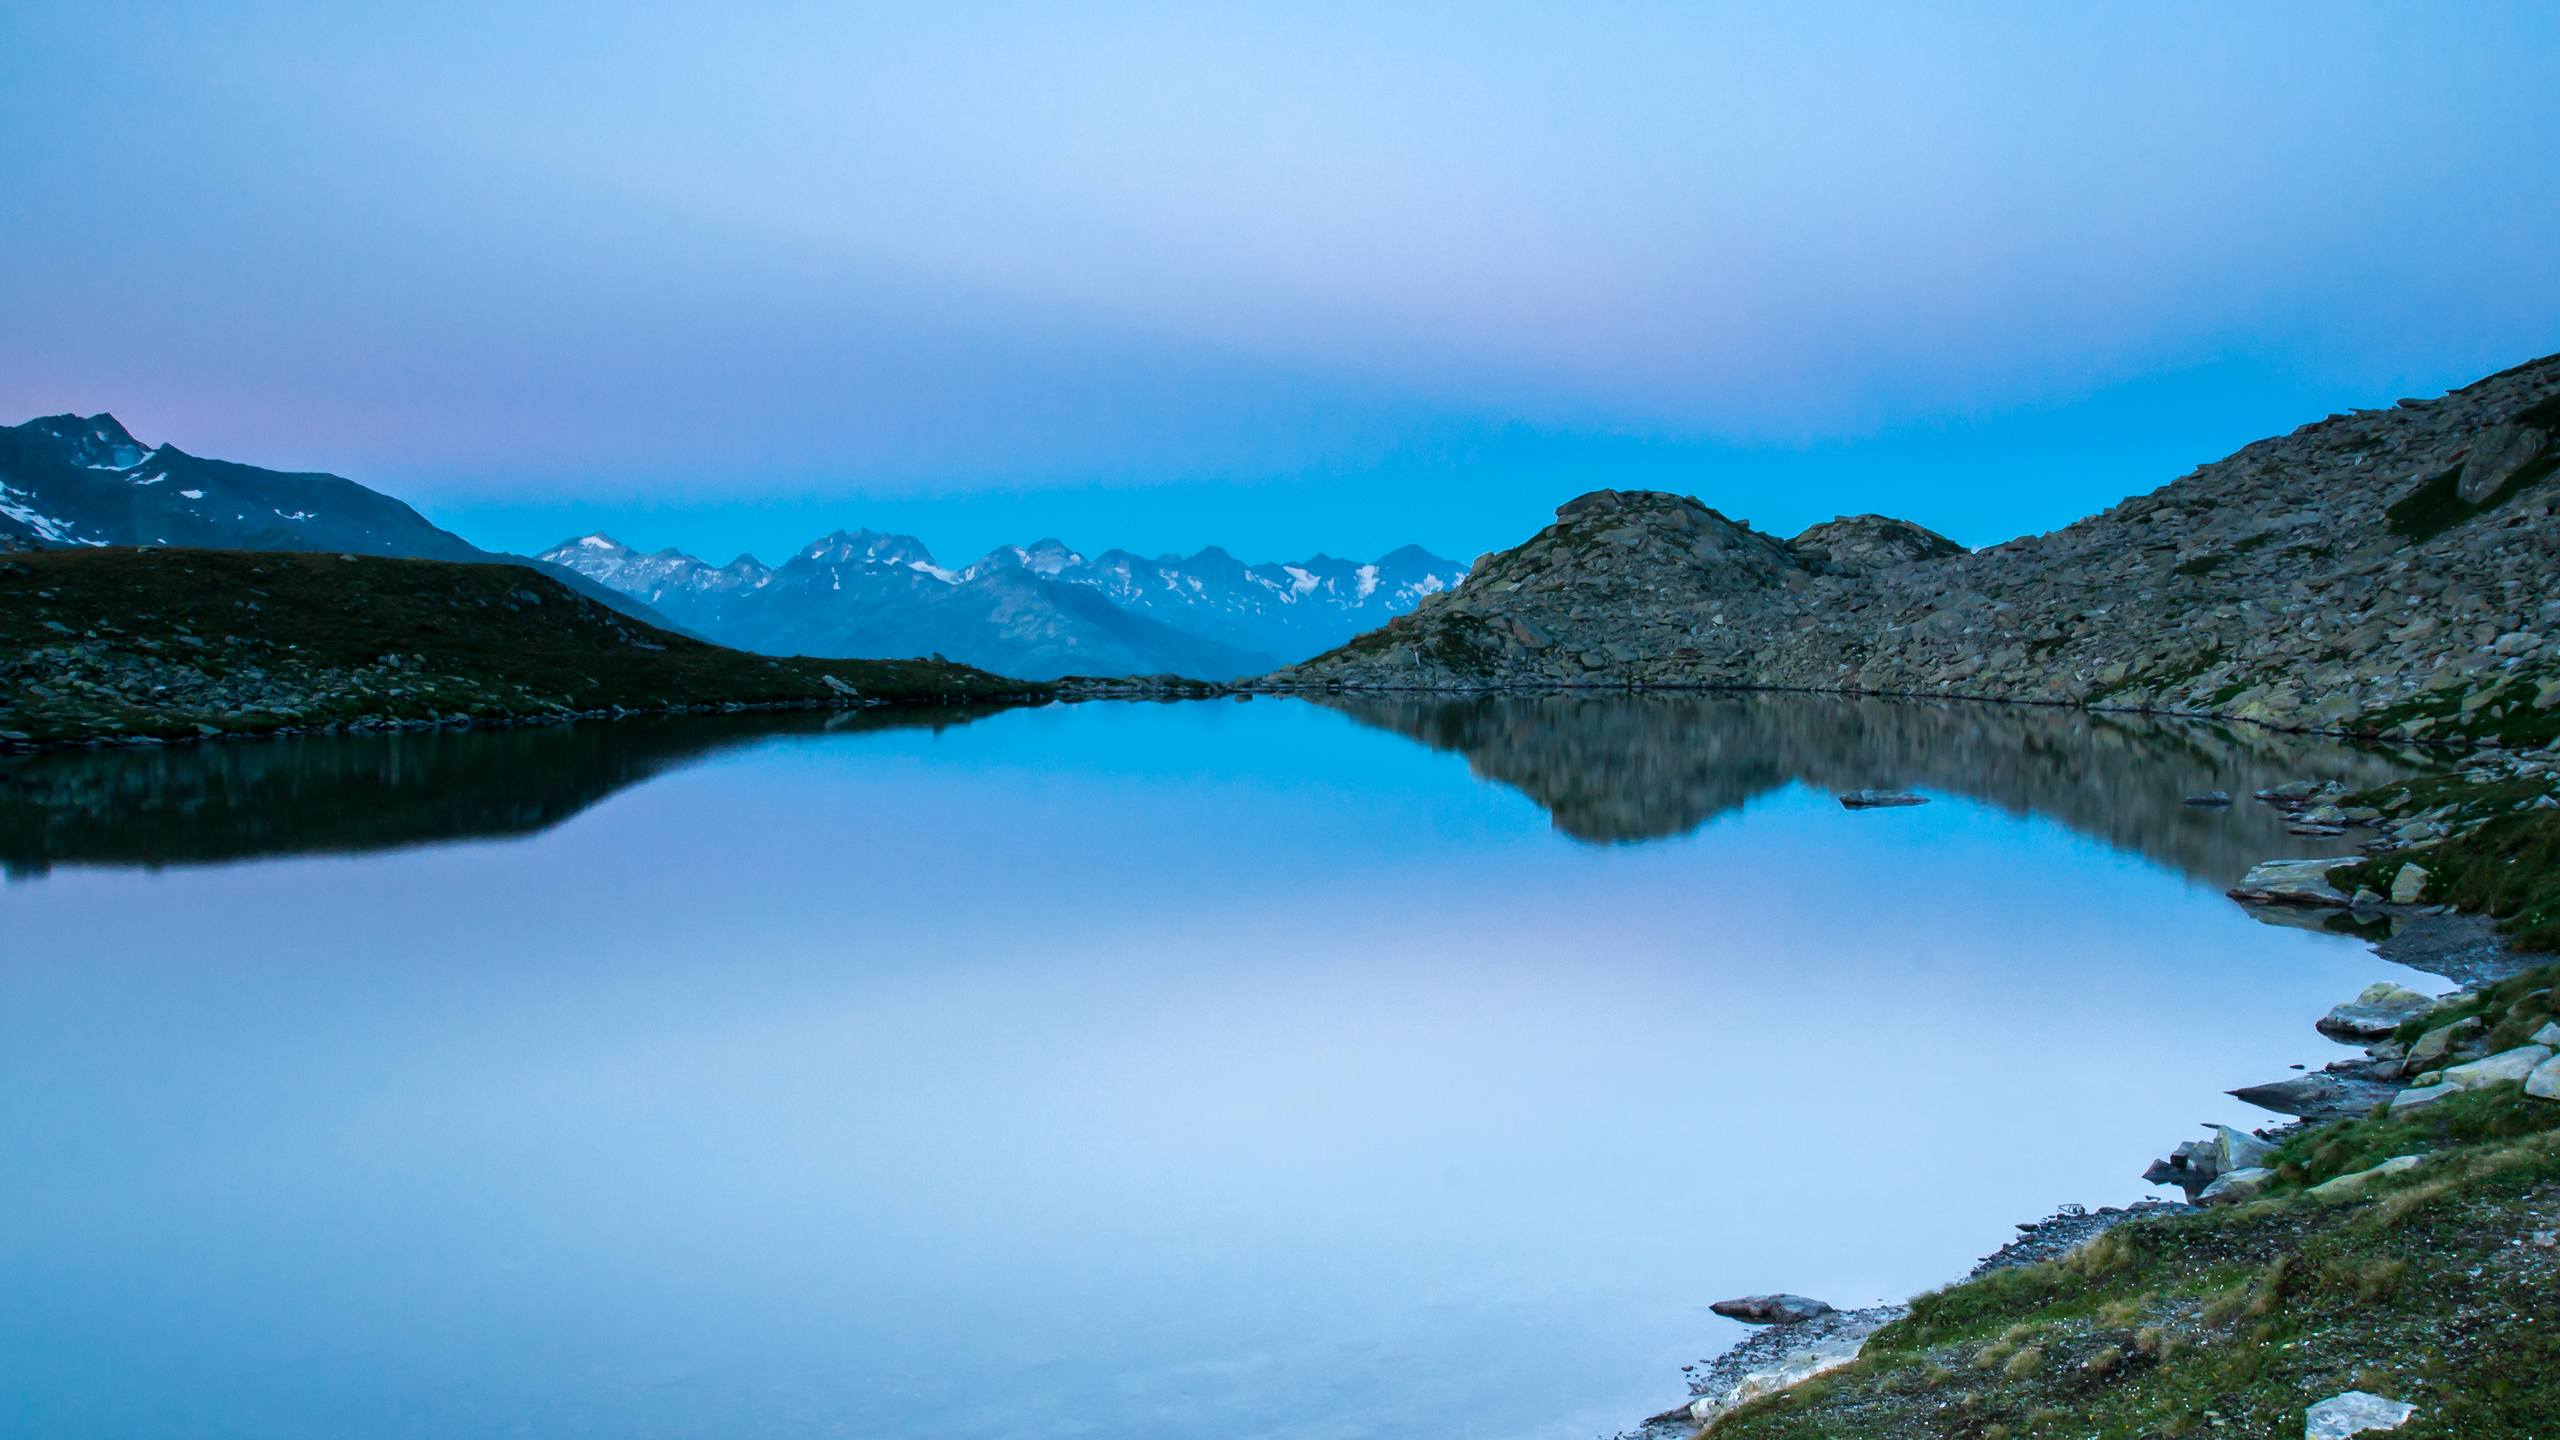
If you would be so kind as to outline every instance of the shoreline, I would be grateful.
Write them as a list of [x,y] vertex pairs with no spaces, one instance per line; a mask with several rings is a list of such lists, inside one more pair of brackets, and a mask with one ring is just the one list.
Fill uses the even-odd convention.
[[[2256,1208],[2279,1203],[2259,1195],[2281,1172],[2271,1167],[2293,1146],[2359,1118],[2370,1124],[2399,1113],[2398,1097],[2420,1084],[2403,1071],[2407,1031],[2427,1018],[2465,1007],[2495,985],[2551,966],[2551,958],[2518,948],[2490,915],[2448,904],[2368,903],[2369,890],[2316,901],[2246,895],[2235,889],[2230,897],[2263,923],[2286,923],[2286,914],[2344,914],[2363,924],[2388,924],[2390,933],[2363,940],[2374,957],[2450,981],[2453,988],[2410,1010],[2405,1024],[2349,1036],[2329,1024],[2364,997],[2346,998],[2314,1027],[2344,1045],[2379,1034],[2362,1059],[2341,1059],[2288,1081],[2228,1093],[2286,1118],[2246,1136],[2184,1144],[2142,1176],[2150,1185],[2185,1190],[2186,1201],[2149,1198],[2093,1210],[2076,1205],[2016,1226],[2021,1234],[1943,1288],[1909,1298],[1757,1329],[1720,1354],[1688,1368],[1691,1397],[1622,1431],[1616,1440],[1659,1440],[1711,1434],[1729,1417],[1787,1409],[1801,1386],[1857,1365],[1874,1335],[1910,1318],[1921,1303],[2000,1273],[2030,1267],[2067,1268],[2120,1224],[2206,1214],[2215,1204]],[[2251,1094],[2313,1083],[2313,1077],[2351,1077],[2353,1103],[2303,1107],[2299,1114]],[[2388,817],[2366,816],[2351,822],[2381,832],[2364,845],[2368,857],[2335,862],[2340,868],[2366,866],[2398,856],[2423,855],[2444,837],[2428,835],[2409,848],[2394,843]],[[2205,1157],[2236,1147],[2243,1152],[2235,1165],[2181,1173],[2190,1156]],[[2396,1160],[2328,1182],[2365,1184],[2418,1162]],[[2256,801],[2296,811],[2308,808],[2304,798],[2261,795]],[[2507,764],[2510,779],[2522,761],[2516,753],[2474,745]],[[2225,1173],[2235,1174],[2236,1189],[2214,1185]],[[2439,1082],[2431,1097],[2465,1088]],[[2462,778],[2482,784],[2477,768]]]

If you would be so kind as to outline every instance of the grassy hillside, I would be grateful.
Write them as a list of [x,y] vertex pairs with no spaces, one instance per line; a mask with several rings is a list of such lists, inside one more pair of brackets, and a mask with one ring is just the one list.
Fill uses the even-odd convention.
[[[2281,1150],[2274,1193],[2242,1206],[2121,1225],[2063,1260],[2000,1272],[1918,1299],[1909,1316],[1877,1333],[1853,1365],[1733,1412],[1711,1427],[1712,1440],[1806,1440],[1838,1436],[2013,1440],[2035,1437],[2299,1436],[2307,1406],[2355,1389],[2416,1404],[2417,1414],[2396,1436],[2478,1439],[2547,1436],[2560,1408],[2560,1337],[2547,1324],[2560,1273],[2560,1101],[2531,1098],[2512,1082],[2392,1116],[2338,1122],[2300,1135]],[[2315,1191],[2315,1187],[2410,1154],[2423,1158],[2406,1171]],[[2546,994],[2556,972],[2532,980]]]
[[0,557],[0,741],[21,744],[220,733],[542,720],[601,713],[1042,698],[1047,688],[943,662],[775,659],[736,652],[652,628],[522,567],[389,558],[203,550],[82,549]]

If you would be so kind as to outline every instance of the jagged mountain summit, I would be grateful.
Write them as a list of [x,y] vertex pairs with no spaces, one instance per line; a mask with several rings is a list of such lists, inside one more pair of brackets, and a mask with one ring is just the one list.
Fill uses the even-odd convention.
[[576,537],[546,551],[543,558],[639,598],[723,642],[772,653],[887,655],[939,653],[993,670],[1029,677],[1163,673],[1222,679],[1260,673],[1290,657],[1316,653],[1457,583],[1465,568],[1410,546],[1363,564],[1319,555],[1304,562],[1248,565],[1218,548],[1148,559],[1115,548],[1090,558],[1053,538],[997,548],[957,571],[941,565],[917,537],[860,530],[822,536],[778,568],[744,556],[720,568],[673,549],[644,555],[602,533]]
[[1908,522],[1869,516],[1832,521],[1782,542],[1681,495],[1601,490],[1568,502],[1536,537],[1484,560],[1459,587],[1333,651],[1269,677],[1274,686],[1455,690],[1581,686],[1731,685],[2032,700],[2225,715],[2285,725],[2419,735],[2446,729],[2532,738],[2551,728],[2560,682],[2560,530],[2551,520],[2560,496],[2560,356],[2504,371],[2439,398],[2337,415],[2263,442],[2062,530],[1971,552]]
[[486,551],[430,522],[406,503],[335,474],[278,471],[191,455],[170,444],[144,445],[110,413],[53,415],[0,429],[0,551],[139,546],[338,553],[532,566],[634,617],[664,625],[665,618],[623,593],[524,557]]

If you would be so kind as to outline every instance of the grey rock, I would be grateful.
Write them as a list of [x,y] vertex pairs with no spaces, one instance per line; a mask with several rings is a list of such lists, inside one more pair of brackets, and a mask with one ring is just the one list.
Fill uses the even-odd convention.
[[2266,861],[2252,867],[2228,895],[2247,904],[2345,908],[2350,898],[2328,881],[2328,873],[2354,861],[2350,858],[2319,859]]
[[2470,1017],[2425,1031],[2411,1046],[2406,1059],[2407,1068],[2413,1073],[2434,1067],[2450,1057],[2456,1057],[2482,1045],[2487,1033],[2487,1027],[2478,1016]]
[[2441,1072],[2442,1083],[2463,1088],[2477,1088],[2504,1083],[2521,1083],[2554,1054],[2549,1046],[2527,1044],[2470,1062],[2449,1066]]
[[2250,1167],[2227,1172],[2217,1177],[2199,1193],[2195,1203],[2207,1207],[2240,1203],[2257,1197],[2278,1177],[2273,1169]]
[[2524,1093],[2534,1098],[2560,1100],[2560,1056],[2540,1063],[2527,1077],[2524,1086]]
[[2353,1000],[2332,1008],[2315,1026],[2321,1033],[2342,1040],[2378,1040],[2389,1036],[2408,1020],[2426,1012],[2435,1002],[2420,992],[2386,981],[2368,987]]
[[1772,1325],[1796,1324],[1832,1313],[1835,1308],[1826,1302],[1788,1293],[1772,1293],[1742,1297],[1714,1302],[1708,1308],[1717,1315],[1751,1324]]
[[2201,807],[2227,807],[2233,803],[2231,795],[2227,791],[2216,790],[2186,796],[2182,802],[2188,806]]
[[2424,1161],[2422,1156],[2404,1155],[2391,1158],[2367,1169],[2338,1176],[2311,1187],[2306,1193],[2316,1199],[2335,1202],[2357,1198],[2364,1194],[2376,1180],[2414,1169]]
[[2308,1119],[2326,1119],[2361,1113],[2388,1096],[2389,1087],[2356,1081],[2322,1071],[2261,1085],[2251,1086],[2226,1092],[2245,1103],[2282,1114]]
[[1905,791],[1873,789],[1860,789],[1840,794],[1837,798],[1840,804],[1848,810],[1913,806],[1929,803],[1927,797]]
[[2391,881],[2390,898],[2394,904],[2415,904],[2422,898],[2429,873],[2418,864],[2409,863],[2402,866]]
[[2415,1415],[2415,1406],[2362,1391],[2346,1391],[2313,1405],[2306,1411],[2305,1440],[2342,1440],[2361,1433],[2399,1428]]
[[2477,505],[2491,498],[2514,476],[2543,455],[2551,437],[2541,429],[2527,425],[2503,424],[2488,429],[2475,440],[2457,481],[2457,496],[2467,504]]

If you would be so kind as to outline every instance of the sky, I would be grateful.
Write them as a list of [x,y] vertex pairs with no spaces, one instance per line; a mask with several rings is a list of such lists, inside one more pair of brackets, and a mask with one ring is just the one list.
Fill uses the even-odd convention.
[[0,420],[100,409],[194,453],[347,475],[399,495],[483,545],[524,550],[597,528],[639,545],[777,558],[829,528],[916,532],[948,560],[1044,535],[1150,553],[1219,544],[1251,560],[1376,553],[1412,541],[1460,559],[1522,539],[1570,496],[1601,485],[1676,489],[1781,535],[1839,513],[1892,512],[1979,545],[2054,527],[2330,411],[2432,394],[2560,347],[2560,116],[2548,99],[2560,8],[2546,4],[2065,7],[2044,5],[1110,6],[57,4],[0,5]]

